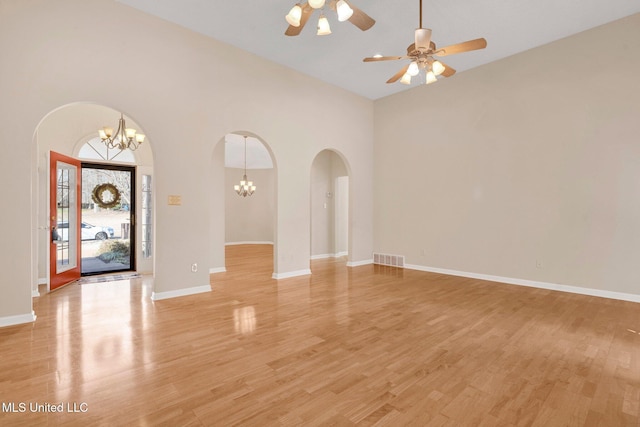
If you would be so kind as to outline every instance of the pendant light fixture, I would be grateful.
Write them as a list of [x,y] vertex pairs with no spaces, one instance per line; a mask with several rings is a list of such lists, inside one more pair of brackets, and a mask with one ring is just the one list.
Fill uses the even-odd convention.
[[239,185],[234,185],[234,189],[238,195],[243,197],[250,196],[255,192],[256,188],[252,181],[248,181],[246,171],[246,167],[247,161],[246,163],[247,147],[247,136],[244,136],[244,172],[243,177]]
[[113,128],[105,127],[102,129],[98,130],[99,135],[103,143],[110,149],[117,148],[121,150],[129,149],[133,151],[140,147],[145,138],[144,134],[139,133],[134,129],[130,128],[126,128],[125,120],[122,113],[121,114],[117,130],[115,134],[113,132]]

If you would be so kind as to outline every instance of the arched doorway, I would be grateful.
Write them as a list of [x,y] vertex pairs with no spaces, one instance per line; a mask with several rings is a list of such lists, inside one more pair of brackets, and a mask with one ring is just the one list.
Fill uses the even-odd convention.
[[[49,260],[51,227],[50,220],[48,160],[50,152],[57,152],[77,159],[84,164],[91,164],[115,176],[119,174],[118,170],[127,170],[129,182],[138,182],[134,188],[125,188],[127,183],[116,183],[116,188],[119,201],[111,207],[127,220],[115,219],[117,225],[97,223],[82,219],[87,226],[81,228],[82,245],[100,247],[102,243],[106,246],[115,246],[116,240],[120,243],[119,248],[125,248],[137,262],[119,269],[149,273],[153,273],[153,253],[146,248],[152,248],[153,234],[153,221],[144,221],[152,216],[152,195],[153,156],[148,138],[135,152],[127,150],[118,156],[105,156],[95,149],[100,142],[97,131],[105,126],[117,128],[120,112],[101,105],[80,103],[63,106],[49,113],[39,124],[35,134],[38,164],[37,173],[37,218],[38,224],[37,247],[37,275],[39,284],[49,284],[50,270]],[[83,188],[82,194],[78,196],[83,212],[87,213],[99,211],[91,200],[91,189]],[[142,129],[137,123],[125,116],[128,128]],[[123,237],[123,229],[130,233]],[[132,200],[138,200],[138,204],[132,204]],[[131,218],[135,220],[133,224],[128,223]],[[112,265],[110,270],[119,270]],[[64,242],[64,235],[58,235]],[[117,252],[110,251],[109,256]],[[132,247],[129,242],[135,242]],[[122,250],[118,254],[122,256]]]
[[348,257],[349,239],[349,173],[347,165],[343,159],[336,151],[326,149],[322,151],[314,158],[311,169],[311,259]]
[[[211,178],[212,196],[212,228],[211,233],[212,251],[212,267],[210,273],[224,272],[230,269],[254,271],[257,264],[252,263],[251,258],[260,259],[260,265],[270,277],[273,272],[276,250],[276,216],[277,184],[276,163],[269,146],[261,138],[249,132],[238,131],[229,133],[214,147],[213,165]],[[255,186],[255,191],[242,191],[242,185],[246,175],[247,182],[243,184]],[[269,262],[264,262],[265,257],[271,258]]]

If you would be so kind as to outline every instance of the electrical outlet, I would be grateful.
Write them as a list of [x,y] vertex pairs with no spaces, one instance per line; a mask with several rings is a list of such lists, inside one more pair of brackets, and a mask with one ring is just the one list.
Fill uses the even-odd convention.
[[196,271],[197,273],[198,267],[197,263],[193,263],[191,266],[191,271],[195,273]]

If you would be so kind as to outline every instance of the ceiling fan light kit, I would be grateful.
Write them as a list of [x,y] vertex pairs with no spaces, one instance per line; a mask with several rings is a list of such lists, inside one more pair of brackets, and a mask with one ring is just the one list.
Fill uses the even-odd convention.
[[[321,9],[320,15],[317,26],[317,35],[326,35],[331,34],[329,22],[324,13],[324,8],[327,3],[325,0],[308,0],[307,2],[299,3],[293,6],[285,18],[289,26],[285,32],[287,36],[298,36],[315,10]],[[337,13],[338,21],[342,22],[346,21],[350,22],[361,30],[365,31],[372,27],[375,23],[373,19],[352,4],[348,3],[347,0],[329,0],[328,7]]]
[[414,42],[407,49],[406,55],[400,56],[383,56],[377,55],[363,59],[364,62],[373,62],[405,59],[409,59],[412,61],[404,67],[387,81],[387,83],[393,83],[399,81],[403,84],[411,84],[411,78],[417,76],[424,71],[424,77],[420,77],[419,82],[429,84],[438,81],[437,76],[451,77],[457,71],[449,66],[434,58],[434,56],[443,56],[466,52],[485,48],[487,45],[485,38],[476,39],[452,45],[442,48],[437,48],[435,43],[431,40],[432,30],[422,27],[422,0],[420,0],[419,21],[419,28],[415,29]]

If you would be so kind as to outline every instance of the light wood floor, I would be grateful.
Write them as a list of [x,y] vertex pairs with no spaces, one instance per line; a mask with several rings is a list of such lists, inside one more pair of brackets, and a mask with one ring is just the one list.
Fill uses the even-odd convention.
[[376,266],[346,268],[344,260],[312,261],[313,276],[272,281],[272,247],[228,247],[228,272],[212,275],[213,292],[152,303],[150,278],[71,286],[35,299],[36,323],[0,329],[0,402],[21,403],[76,404],[84,413],[25,413],[0,413],[0,426],[75,425],[193,426],[272,425],[303,426],[321,425],[456,426],[640,426],[640,304]]

